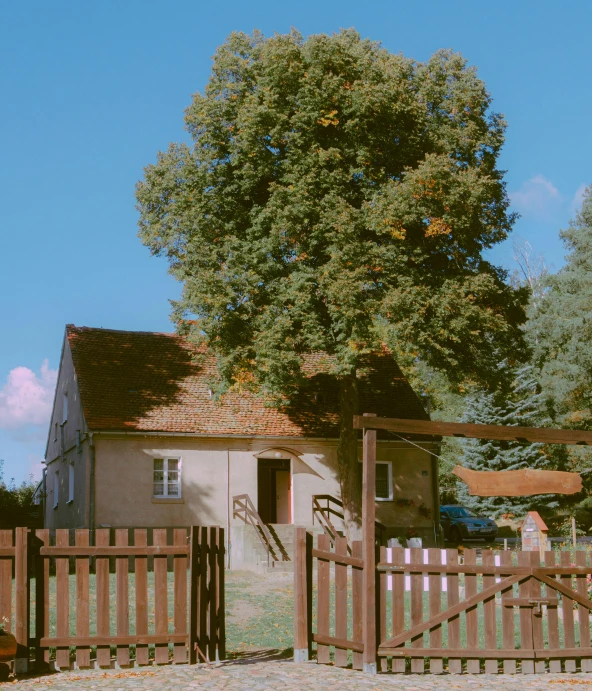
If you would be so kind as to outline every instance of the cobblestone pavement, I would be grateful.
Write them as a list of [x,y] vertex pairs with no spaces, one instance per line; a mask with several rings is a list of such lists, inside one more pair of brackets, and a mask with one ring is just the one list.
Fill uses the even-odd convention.
[[298,665],[290,660],[259,661],[231,661],[211,667],[182,665],[144,668],[116,671],[96,670],[64,672],[0,683],[0,690],[9,689],[16,691],[79,691],[94,689],[114,691],[189,691],[195,689],[238,691],[304,691],[356,691],[360,690],[383,691],[398,689],[405,691],[467,691],[471,690],[492,691],[554,691],[592,689],[592,674],[498,675],[386,675],[368,676],[356,671],[311,663]]

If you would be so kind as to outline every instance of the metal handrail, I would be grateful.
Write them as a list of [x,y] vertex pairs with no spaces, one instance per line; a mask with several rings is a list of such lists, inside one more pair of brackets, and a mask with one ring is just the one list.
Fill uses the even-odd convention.
[[233,517],[242,520],[245,524],[250,525],[254,528],[267,554],[268,566],[270,558],[273,562],[280,561],[273,550],[271,533],[260,517],[248,494],[233,496]]
[[[339,535],[330,519],[330,515],[336,516],[344,521],[344,513],[337,510],[330,505],[330,502],[343,510],[343,502],[331,495],[326,494],[312,495],[313,526],[314,525],[315,517],[325,532],[329,537],[332,544],[335,542],[335,538]],[[375,520],[375,525],[378,541],[381,545],[386,526]],[[320,501],[326,501],[326,506],[321,506]],[[348,545],[348,552],[352,552],[351,551]]]

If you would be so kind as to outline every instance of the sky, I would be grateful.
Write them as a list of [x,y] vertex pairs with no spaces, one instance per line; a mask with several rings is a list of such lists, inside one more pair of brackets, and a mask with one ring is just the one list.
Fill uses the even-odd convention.
[[[209,2],[135,0],[99,2],[0,0],[0,455],[6,480],[40,476],[65,324],[134,330],[171,331],[169,302],[181,289],[168,275],[165,261],[152,257],[138,239],[134,189],[144,170],[169,143],[186,139],[182,118],[192,94],[206,86],[214,51],[232,31],[288,32],[293,26],[306,36],[352,27],[390,50],[423,61],[439,48],[454,48],[476,67],[494,98],[493,109],[504,114],[508,123],[507,140],[501,158],[513,209],[521,214],[513,236],[528,242],[554,272],[562,266],[564,250],[558,234],[573,216],[585,187],[592,182],[592,159],[589,27],[592,21],[592,4],[587,0],[560,3],[543,0],[480,2],[474,0],[370,1],[331,0],[290,3],[264,0]],[[491,251],[491,259],[512,271],[515,267],[511,240]]]

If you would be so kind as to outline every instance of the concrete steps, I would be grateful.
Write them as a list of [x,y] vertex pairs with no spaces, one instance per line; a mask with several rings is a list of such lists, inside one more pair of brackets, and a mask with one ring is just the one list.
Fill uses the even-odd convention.
[[[272,545],[276,560],[269,557],[257,534],[256,529],[248,525],[238,526],[231,528],[232,538],[231,568],[252,570],[261,573],[293,572],[294,544],[294,525],[280,524],[273,524],[268,526],[272,539]],[[323,531],[316,525],[312,532],[316,534]]]

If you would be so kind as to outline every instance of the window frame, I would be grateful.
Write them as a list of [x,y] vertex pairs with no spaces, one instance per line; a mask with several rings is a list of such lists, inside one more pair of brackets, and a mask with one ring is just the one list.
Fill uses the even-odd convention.
[[68,499],[67,503],[69,504],[74,502],[75,477],[75,472],[74,463],[69,463],[68,486]]
[[[376,486],[375,489],[375,501],[380,502],[390,502],[394,501],[393,478],[392,461],[383,461],[377,460],[375,465],[387,465],[387,470],[388,476],[387,480],[389,492],[389,496],[388,498],[376,496]],[[359,463],[363,464],[363,459],[359,459]],[[362,473],[363,471],[363,465],[362,466]]]
[[[164,456],[162,457],[153,457],[152,462],[152,499],[163,500],[174,500],[182,498],[182,458],[177,456]],[[178,494],[172,495],[168,495],[168,475],[169,471],[168,464],[171,460],[178,462],[178,466],[176,471],[172,471],[178,473]],[[154,462],[160,459],[163,463],[163,482],[163,494],[154,494],[155,487],[154,473],[159,471],[154,470]]]
[[59,470],[56,470],[54,474],[54,486],[53,491],[54,495],[53,500],[53,509],[58,508],[59,502]]

